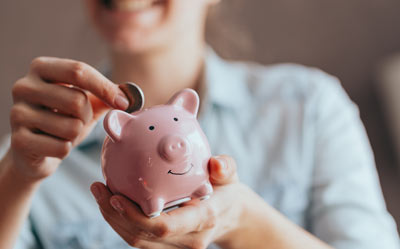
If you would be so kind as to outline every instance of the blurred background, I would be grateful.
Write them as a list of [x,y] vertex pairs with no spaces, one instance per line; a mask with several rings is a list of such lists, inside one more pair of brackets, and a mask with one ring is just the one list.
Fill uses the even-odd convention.
[[[385,197],[389,210],[400,225],[400,179],[398,174],[400,149],[400,114],[397,108],[400,104],[400,0],[381,0],[375,1],[355,0],[351,1],[343,0],[330,1],[326,0],[222,0],[220,4],[212,10],[208,23],[207,39],[219,54],[228,59],[252,60],[265,64],[284,62],[294,62],[320,68],[338,77],[353,101],[359,105],[361,118],[364,122],[374,150],[378,169]],[[10,89],[16,80],[26,74],[30,62],[34,57],[42,55],[63,57],[77,59],[98,67],[106,56],[104,46],[90,26],[84,12],[83,1],[22,0],[18,1],[4,1],[0,10],[0,111],[3,115],[0,124],[0,136],[9,132],[8,113],[11,106]]]

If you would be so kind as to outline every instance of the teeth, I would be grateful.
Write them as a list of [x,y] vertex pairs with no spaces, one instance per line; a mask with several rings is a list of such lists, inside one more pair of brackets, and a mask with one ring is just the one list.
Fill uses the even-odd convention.
[[151,7],[153,4],[153,0],[122,0],[118,1],[115,1],[114,3],[114,7],[119,10],[124,11],[138,11]]

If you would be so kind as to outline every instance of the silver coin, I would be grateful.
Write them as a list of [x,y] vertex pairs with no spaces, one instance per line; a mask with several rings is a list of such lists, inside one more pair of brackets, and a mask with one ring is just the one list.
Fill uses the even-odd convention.
[[125,111],[125,112],[130,113],[141,110],[143,108],[144,104],[144,95],[140,87],[134,83],[130,82],[125,82],[127,83],[120,84],[119,87],[125,94],[127,97],[129,102],[129,106]]

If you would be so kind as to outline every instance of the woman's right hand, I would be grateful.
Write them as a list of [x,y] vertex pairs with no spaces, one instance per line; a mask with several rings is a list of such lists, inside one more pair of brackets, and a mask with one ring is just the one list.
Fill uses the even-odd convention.
[[127,109],[128,101],[122,91],[113,83],[92,67],[84,63],[72,60],[47,57],[38,57],[32,61],[29,72],[26,76],[16,81],[12,90],[12,94],[14,103],[10,115],[10,120],[12,131],[10,152],[14,169],[18,174],[33,180],[40,180],[52,174],[60,163],[62,159],[66,157],[74,146],[78,145],[89,133],[98,119],[110,108]]

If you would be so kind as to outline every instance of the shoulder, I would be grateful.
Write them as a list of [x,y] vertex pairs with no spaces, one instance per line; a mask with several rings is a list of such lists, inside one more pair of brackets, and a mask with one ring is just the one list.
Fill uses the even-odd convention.
[[288,110],[299,112],[315,121],[326,116],[334,116],[337,111],[346,110],[358,114],[358,108],[351,100],[342,86],[338,78],[327,73],[317,68],[290,63],[270,65],[262,65],[252,62],[238,62],[224,61],[226,72],[230,72],[232,78],[231,83],[238,84],[241,93],[236,95],[246,100],[242,106],[247,109],[252,108],[260,111],[271,110],[272,106],[281,110],[286,115]]
[[230,67],[232,71],[235,70],[241,71],[241,76],[243,80],[241,82],[248,90],[248,94],[253,98],[267,100],[273,99],[306,101],[316,100],[320,97],[326,95],[340,95],[347,96],[338,78],[327,73],[317,68],[290,63],[270,65],[262,65],[251,62],[226,62],[227,67]]
[[253,106],[271,101],[279,101],[288,102],[299,101],[308,103],[318,101],[327,97],[338,97],[343,101],[349,103],[349,99],[337,78],[317,68],[291,63],[287,63],[268,65],[262,65],[257,63],[245,61],[231,61],[222,59],[212,51],[207,55],[206,68],[206,76],[209,83],[210,91],[213,96],[226,104],[232,104],[238,106],[245,105],[247,108],[246,101]]

